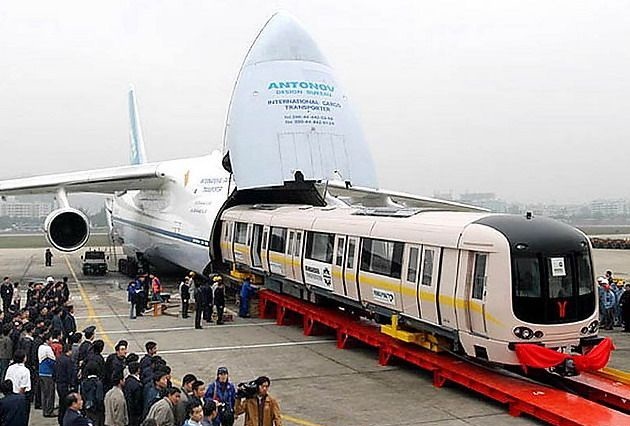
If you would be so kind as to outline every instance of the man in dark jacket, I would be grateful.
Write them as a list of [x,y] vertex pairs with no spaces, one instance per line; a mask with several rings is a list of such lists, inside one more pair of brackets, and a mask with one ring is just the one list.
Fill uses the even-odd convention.
[[85,339],[80,345],[78,349],[78,358],[79,366],[82,366],[85,362],[89,353],[90,353],[93,345],[95,334],[96,326],[89,326],[83,330],[84,335]]
[[90,419],[82,415],[81,411],[84,405],[83,399],[79,393],[73,392],[66,396],[65,404],[68,408],[66,412],[64,417],[62,426],[93,426],[94,424]]
[[140,362],[140,378],[143,385],[150,384],[152,383],[153,375],[152,362],[152,358],[157,354],[158,348],[157,343],[153,341],[149,341],[145,343],[145,347],[146,353],[143,357]]
[[35,327],[29,322],[25,327],[23,335],[20,339],[17,346],[17,350],[24,352],[26,356],[25,366],[29,369],[31,377],[31,392],[29,396],[29,402],[34,402],[35,409],[41,409],[41,395],[39,383],[39,371],[38,348],[43,342],[43,340],[39,334],[34,336]]
[[[63,319],[63,323],[64,333],[67,339],[76,332],[77,328],[76,325],[76,321],[74,315],[74,309],[73,305],[67,305],[66,310],[65,316]],[[65,340],[68,341],[70,340]]]
[[104,379],[103,377],[104,392],[107,393],[115,384],[112,380],[116,372],[117,373],[123,374],[127,352],[128,342],[125,340],[120,340],[115,346],[115,352],[107,356],[104,367]]
[[86,377],[81,381],[81,396],[84,402],[84,409],[87,417],[92,420],[95,426],[104,426],[104,394],[102,382],[96,373],[96,367],[88,362],[87,366],[84,373]]
[[201,286],[202,309],[203,315],[203,319],[207,322],[211,322],[213,302],[213,293],[212,288],[208,282],[204,282]]
[[219,325],[223,324],[223,316],[225,304],[225,287],[222,278],[218,275],[214,280],[217,285],[214,291],[214,305],[216,306],[217,314],[217,324]]
[[0,297],[2,300],[2,308],[5,313],[7,313],[11,304],[12,299],[13,295],[14,287],[8,276],[5,276],[1,285],[0,286]]
[[67,407],[65,406],[66,396],[72,392],[77,390],[77,371],[76,366],[71,357],[72,353],[72,345],[68,343],[64,345],[62,353],[56,362],[53,376],[59,398],[59,406],[58,421],[61,426]]
[[190,297],[191,296],[190,291],[190,279],[187,275],[180,284],[179,287],[179,291],[182,304],[182,318],[184,319],[188,318],[188,313]]
[[0,385],[0,391],[5,395],[4,398],[0,399],[0,423],[4,426],[23,426],[27,425],[29,420],[28,411],[29,407],[25,395],[13,393],[13,384],[11,380],[4,380]]
[[[84,372],[88,367],[92,367],[94,374],[98,376],[101,381],[103,380],[105,371],[105,361],[102,355],[102,352],[104,348],[104,343],[101,339],[94,341],[91,352],[88,355],[83,365],[82,372]],[[82,377],[86,377],[86,375],[82,373]]]
[[129,374],[125,380],[124,393],[127,406],[129,421],[129,426],[140,426],[142,419],[142,415],[144,410],[143,391],[143,387],[139,375],[139,370],[140,366],[138,362],[131,362],[128,366]]

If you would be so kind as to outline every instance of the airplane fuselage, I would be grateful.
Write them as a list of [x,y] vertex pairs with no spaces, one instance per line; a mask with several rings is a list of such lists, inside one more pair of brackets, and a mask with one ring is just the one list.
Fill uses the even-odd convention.
[[129,256],[136,256],[140,253],[153,263],[167,261],[171,264],[201,273],[210,261],[209,253],[212,227],[219,212],[229,195],[230,188],[235,188],[230,182],[230,174],[221,167],[221,154],[217,151],[209,155],[197,158],[170,161],[159,164],[160,169],[167,177],[162,189],[147,191],[131,191],[114,196],[111,210],[110,225],[114,234],[121,240],[125,254]]

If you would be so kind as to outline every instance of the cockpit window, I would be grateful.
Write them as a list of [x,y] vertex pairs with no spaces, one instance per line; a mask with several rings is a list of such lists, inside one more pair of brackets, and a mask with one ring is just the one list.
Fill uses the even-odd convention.
[[537,298],[541,296],[540,269],[537,258],[517,258],[515,263],[517,280],[515,284],[516,295],[522,297],[535,297]]

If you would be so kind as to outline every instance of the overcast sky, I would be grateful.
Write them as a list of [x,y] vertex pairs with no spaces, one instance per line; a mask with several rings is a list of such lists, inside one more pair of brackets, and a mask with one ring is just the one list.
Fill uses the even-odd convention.
[[602,197],[630,197],[630,1],[386,1],[227,1],[32,1],[4,0],[0,2],[0,146],[3,160],[0,179],[39,174],[128,164],[128,132],[126,92],[131,83],[136,88],[149,160],[155,161],[202,155],[220,147],[229,99],[240,65],[254,37],[275,10],[289,11],[303,23],[328,58],[357,109],[376,164],[381,187],[431,196],[436,191],[471,192],[490,191],[512,201],[579,202]]

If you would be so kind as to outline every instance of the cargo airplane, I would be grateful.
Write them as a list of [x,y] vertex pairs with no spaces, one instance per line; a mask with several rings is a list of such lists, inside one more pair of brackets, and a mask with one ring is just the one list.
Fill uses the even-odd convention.
[[55,193],[58,206],[45,220],[44,229],[50,245],[63,252],[76,251],[87,243],[90,231],[88,217],[68,203],[67,193],[107,193],[106,206],[111,234],[122,246],[130,261],[141,259],[154,265],[170,265],[208,275],[212,269],[212,261],[218,250],[217,219],[226,208],[239,204],[292,203],[296,204],[380,207],[402,206],[468,211],[479,209],[457,203],[379,189],[372,159],[353,109],[327,61],[312,38],[291,15],[279,13],[271,17],[255,39],[242,65],[232,94],[224,135],[223,148],[201,157],[158,162],[147,162],[134,90],[129,91],[130,141],[131,148],[130,165],[124,166],[0,181],[0,196],[27,194]]

